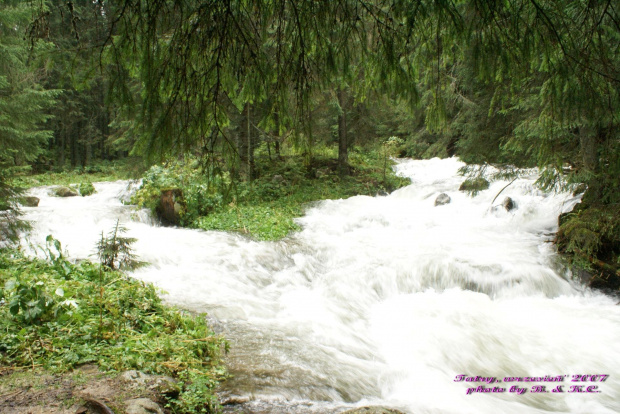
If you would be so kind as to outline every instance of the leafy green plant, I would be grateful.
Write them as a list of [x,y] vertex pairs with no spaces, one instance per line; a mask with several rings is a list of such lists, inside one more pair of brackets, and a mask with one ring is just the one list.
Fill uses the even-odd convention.
[[[129,278],[115,270],[101,271],[101,265],[85,261],[75,264],[68,262],[72,277],[67,279],[50,260],[26,258],[19,250],[0,249],[0,357],[0,365],[17,368],[37,366],[54,371],[63,372],[83,363],[97,363],[101,369],[117,371],[135,369],[150,373],[178,376],[181,380],[181,393],[168,404],[177,413],[200,412],[203,407],[214,412],[217,405],[214,389],[227,375],[221,360],[222,353],[227,351],[227,341],[212,332],[204,315],[186,313],[163,305],[154,286]],[[99,297],[101,286],[105,286],[105,296]]]
[[[6,281],[3,294],[8,302],[9,313],[18,318],[21,323],[28,325],[33,324],[37,324],[54,319],[62,310],[62,308],[54,297],[46,292],[44,283],[40,281],[24,281],[17,279],[11,279]],[[64,291],[60,288],[55,291],[56,296],[63,297]]]
[[182,413],[209,413],[216,412],[219,405],[216,396],[211,392],[218,383],[213,378],[197,371],[185,371],[180,376],[180,380],[179,385],[185,390],[178,397],[173,399],[167,404],[167,408],[171,408],[173,412]]

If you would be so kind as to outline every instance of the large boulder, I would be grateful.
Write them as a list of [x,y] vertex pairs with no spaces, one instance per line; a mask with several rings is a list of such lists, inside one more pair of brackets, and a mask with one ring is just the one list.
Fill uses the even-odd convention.
[[57,196],[58,197],[71,197],[78,196],[78,192],[74,189],[68,187],[60,186],[62,187],[57,187],[53,189],[53,195]]
[[19,199],[21,205],[28,207],[37,207],[40,201],[40,199],[36,197],[32,196],[26,196]]
[[156,209],[156,213],[164,225],[178,225],[181,217],[185,210],[185,205],[182,189],[169,189],[167,190],[162,190],[159,203]]
[[451,202],[451,199],[447,194],[443,193],[442,193],[437,196],[437,197],[434,204],[435,206],[439,206],[443,205],[448,204]]

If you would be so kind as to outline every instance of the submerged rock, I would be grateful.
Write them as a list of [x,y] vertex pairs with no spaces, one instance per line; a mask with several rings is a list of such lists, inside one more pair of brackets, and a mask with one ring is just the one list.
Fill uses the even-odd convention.
[[32,196],[25,196],[27,197],[22,197],[20,200],[20,204],[27,207],[37,207],[40,201],[40,199],[36,197]]
[[437,206],[448,204],[451,202],[451,198],[445,193],[442,193],[438,195],[435,201],[434,205]]
[[505,199],[503,201],[503,207],[507,210],[505,211],[510,211],[516,208],[516,204],[512,198],[510,197],[505,197]]
[[361,407],[342,412],[341,414],[405,414],[400,411],[394,409],[383,407]]
[[71,197],[78,196],[78,192],[68,187],[55,187],[57,188],[53,189],[53,194],[58,197]]

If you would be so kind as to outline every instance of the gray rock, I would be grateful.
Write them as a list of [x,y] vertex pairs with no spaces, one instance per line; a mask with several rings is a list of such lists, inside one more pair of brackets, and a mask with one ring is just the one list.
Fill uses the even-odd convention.
[[168,376],[154,375],[149,375],[135,370],[131,370],[123,373],[120,377],[125,381],[131,383],[136,386],[147,388],[155,391],[160,394],[170,397],[176,397],[180,392],[180,388],[177,382],[174,378]]
[[437,206],[448,204],[451,202],[451,198],[446,194],[444,193],[440,193],[442,194],[438,195],[435,201],[434,205]]
[[343,414],[405,414],[400,411],[384,407],[361,407],[353,409],[340,413]]
[[53,189],[53,195],[57,196],[58,197],[71,197],[78,196],[78,192],[75,190],[68,187],[57,187]]
[[20,202],[23,206],[30,207],[37,207],[40,201],[40,199],[36,197],[32,196],[28,196],[20,198]]
[[286,180],[284,178],[282,175],[276,174],[278,175],[274,175],[272,179],[272,182],[276,183],[280,183]]
[[155,376],[153,382],[149,387],[150,388],[155,390],[160,394],[165,395],[169,397],[174,397],[178,396],[181,390],[177,382],[174,378],[167,376]]
[[502,204],[506,211],[510,211],[516,208],[516,204],[513,199],[509,197],[505,197]]
[[129,382],[133,383],[137,385],[146,385],[147,380],[151,377],[148,375],[136,370],[130,370],[121,374],[121,378],[126,381]]
[[164,414],[164,412],[160,406],[152,400],[144,398],[135,399],[129,400],[125,402],[126,406],[126,414]]

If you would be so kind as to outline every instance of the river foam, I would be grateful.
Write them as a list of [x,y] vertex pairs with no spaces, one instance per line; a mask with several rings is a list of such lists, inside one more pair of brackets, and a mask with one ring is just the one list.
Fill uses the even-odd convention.
[[[463,164],[454,159],[421,161],[401,160],[396,168],[399,174],[411,178],[412,184],[385,197],[356,196],[345,200],[329,200],[313,205],[298,222],[303,229],[279,242],[258,242],[232,234],[155,226],[136,219],[136,211],[118,201],[127,191],[128,182],[94,183],[98,193],[90,197],[52,198],[43,187],[31,192],[42,199],[38,208],[24,208],[35,227],[30,241],[43,244],[46,234],[54,234],[76,259],[91,256],[98,237],[112,228],[118,217],[129,230],[128,236],[137,238],[136,254],[151,265],[131,274],[166,290],[166,301],[190,310],[208,312],[215,325],[232,341],[228,364],[235,377],[223,386],[222,395],[246,402],[244,407],[254,412],[331,412],[362,404],[382,404],[413,413],[620,413],[620,309],[616,300],[578,285],[560,265],[549,238],[557,229],[557,217],[580,201],[568,193],[544,193],[535,187],[535,172],[514,181],[491,203],[508,181],[497,181],[473,198],[457,189],[464,178],[456,173]],[[510,378],[567,376],[560,383],[514,382]],[[454,380],[460,375],[498,379],[496,383]],[[451,204],[434,207],[434,199],[443,191],[451,197]],[[511,196],[518,208],[509,212],[501,207],[503,196]],[[610,375],[604,382],[598,377],[572,383],[574,375]],[[568,392],[574,385],[596,387],[589,392]],[[502,392],[469,391],[481,387],[506,389]],[[532,387],[541,385],[549,392],[532,392]],[[510,387],[527,388],[521,394]],[[562,391],[550,392],[559,384]]]

